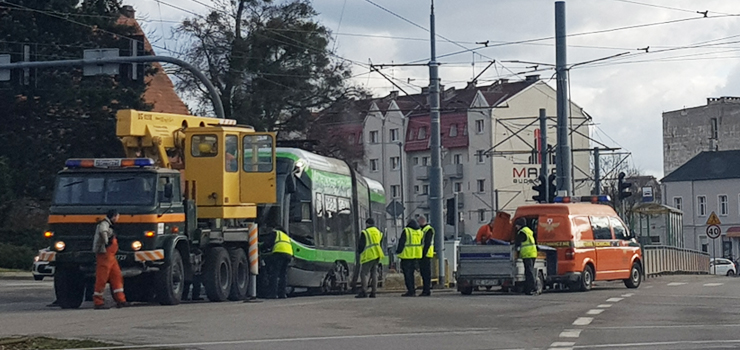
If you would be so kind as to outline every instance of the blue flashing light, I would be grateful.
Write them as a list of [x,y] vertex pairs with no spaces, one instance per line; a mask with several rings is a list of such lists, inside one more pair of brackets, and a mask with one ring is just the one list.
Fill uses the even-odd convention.
[[65,167],[70,168],[77,168],[81,167],[81,159],[67,159],[65,163]]
[[134,159],[134,166],[143,167],[150,166],[154,166],[154,160],[150,158],[138,158]]
[[553,200],[554,203],[562,203],[564,202],[564,198],[560,196],[556,196]]
[[101,158],[97,159],[68,159],[65,163],[66,168],[108,168],[131,167],[143,167],[154,166],[155,164],[154,160],[150,158]]

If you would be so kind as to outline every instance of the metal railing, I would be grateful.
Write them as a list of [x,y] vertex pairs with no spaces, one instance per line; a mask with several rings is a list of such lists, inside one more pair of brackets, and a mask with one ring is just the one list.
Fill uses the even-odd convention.
[[658,245],[647,245],[643,247],[644,269],[644,273],[646,277],[651,277],[662,274],[709,274],[710,258],[709,254],[699,251],[689,249]]

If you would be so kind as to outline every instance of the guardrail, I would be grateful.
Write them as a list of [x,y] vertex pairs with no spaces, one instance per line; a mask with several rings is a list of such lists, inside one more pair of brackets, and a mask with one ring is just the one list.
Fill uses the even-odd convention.
[[658,245],[643,245],[644,273],[646,277],[651,277],[662,274],[709,274],[710,257],[709,254],[699,251],[689,249]]

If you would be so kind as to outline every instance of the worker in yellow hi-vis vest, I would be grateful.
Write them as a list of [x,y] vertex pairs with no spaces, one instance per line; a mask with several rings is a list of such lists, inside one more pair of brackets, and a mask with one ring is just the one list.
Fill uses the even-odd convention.
[[368,218],[366,221],[367,228],[361,232],[358,242],[358,252],[360,253],[361,273],[360,277],[361,281],[361,292],[355,297],[360,298],[364,298],[368,296],[368,279],[371,283],[369,297],[375,299],[377,286],[378,267],[381,259],[385,256],[381,247],[382,235],[381,231],[376,226],[373,218]]
[[410,297],[415,296],[415,289],[414,272],[418,262],[422,256],[422,240],[423,234],[416,219],[410,219],[404,229],[403,233],[399,238],[396,252],[401,260],[401,268],[403,272],[407,292],[401,296]]
[[526,220],[523,216],[515,220],[515,225],[517,232],[517,234],[515,243],[519,253],[519,257],[523,260],[525,272],[525,285],[524,292],[529,295],[536,294],[536,288],[534,263],[537,257],[537,249],[533,231],[526,225]]
[[432,259],[434,255],[434,239],[435,231],[433,227],[427,223],[426,219],[423,215],[418,217],[418,222],[423,235],[422,255],[419,261],[419,269],[423,284],[422,292],[419,296],[431,296],[431,281]]
[[266,297],[268,299],[287,298],[286,290],[287,282],[287,272],[288,266],[292,259],[293,255],[292,243],[290,237],[278,226],[273,229],[270,233],[262,237],[263,241],[262,250],[269,252],[264,256],[268,278],[268,291]]

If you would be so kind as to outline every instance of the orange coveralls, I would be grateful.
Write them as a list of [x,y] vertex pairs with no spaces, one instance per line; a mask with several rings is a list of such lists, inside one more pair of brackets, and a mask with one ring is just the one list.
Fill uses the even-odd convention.
[[112,236],[110,244],[106,249],[106,253],[100,253],[96,254],[96,279],[93,296],[94,305],[100,306],[104,304],[103,292],[107,283],[109,283],[113,297],[117,303],[126,303],[124,292],[123,280],[118,262],[116,259],[116,254],[118,250],[118,243],[116,238]]

